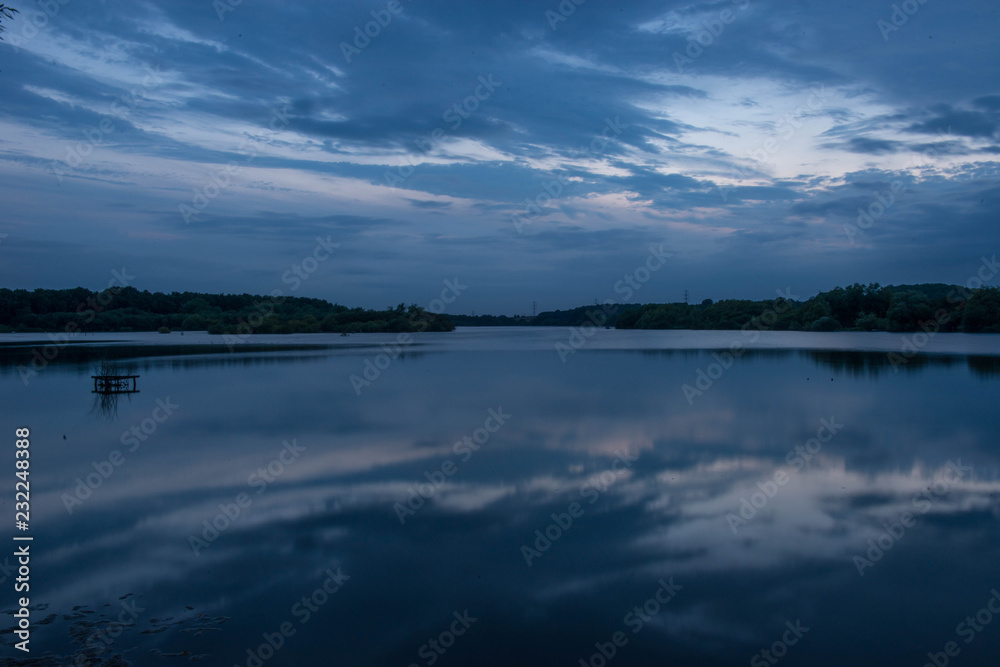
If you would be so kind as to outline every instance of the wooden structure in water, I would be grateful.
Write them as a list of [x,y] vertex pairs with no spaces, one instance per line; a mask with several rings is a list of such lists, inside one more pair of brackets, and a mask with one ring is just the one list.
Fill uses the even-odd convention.
[[92,393],[105,394],[103,395],[116,394],[125,394],[138,393],[137,384],[137,379],[140,375],[97,375],[91,376],[94,380],[94,389]]

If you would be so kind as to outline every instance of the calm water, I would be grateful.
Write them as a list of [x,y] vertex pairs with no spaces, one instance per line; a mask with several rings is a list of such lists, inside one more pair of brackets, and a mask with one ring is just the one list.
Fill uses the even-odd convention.
[[[554,345],[571,342],[568,329],[481,329],[422,335],[395,359],[390,336],[287,336],[271,338],[289,349],[228,348],[209,336],[114,335],[93,337],[88,347],[67,348],[25,384],[16,369],[28,347],[0,358],[0,395],[10,472],[0,504],[13,525],[14,428],[31,427],[32,573],[32,657],[51,650],[54,664],[67,664],[86,646],[96,665],[118,652],[134,664],[167,664],[194,655],[213,665],[674,665],[920,665],[951,648],[950,664],[994,665],[1000,655],[1000,613],[1000,548],[1000,336],[939,335],[906,363],[890,363],[902,337],[888,334],[767,334],[734,360],[714,351],[750,340],[738,332],[598,332],[563,362]],[[92,357],[114,356],[139,377],[140,392],[101,412],[91,393]],[[6,633],[2,656],[17,656]],[[102,619],[126,620],[122,634]],[[212,341],[216,347],[165,348]]]

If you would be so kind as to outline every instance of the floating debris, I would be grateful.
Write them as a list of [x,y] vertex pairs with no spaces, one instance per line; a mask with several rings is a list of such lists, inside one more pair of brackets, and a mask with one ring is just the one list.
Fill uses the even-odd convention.
[[[31,667],[60,667],[68,664],[98,667],[127,667],[133,664],[126,656],[130,653],[144,650],[163,658],[186,658],[192,661],[203,661],[211,658],[210,654],[194,654],[176,645],[167,650],[156,647],[142,646],[143,641],[160,644],[174,644],[183,636],[191,638],[222,630],[218,626],[230,619],[225,616],[208,616],[198,613],[188,613],[181,617],[170,616],[149,618],[145,623],[140,617],[130,622],[121,622],[114,612],[98,612],[85,605],[74,605],[66,614],[51,613],[34,625],[44,626],[63,621],[70,622],[66,632],[74,648],[70,655],[58,655],[52,652],[28,658],[0,658],[0,667],[12,666]],[[12,636],[19,626],[15,625],[0,631],[0,636]],[[122,601],[137,597],[135,593],[128,593],[117,598]],[[32,606],[35,611],[47,610],[48,603]],[[141,635],[162,635],[156,639],[140,640]],[[17,612],[12,609],[2,612],[11,618]],[[193,606],[185,605],[186,612],[196,612]],[[99,607],[104,610],[115,605],[105,603]],[[174,629],[183,634],[162,634]]]

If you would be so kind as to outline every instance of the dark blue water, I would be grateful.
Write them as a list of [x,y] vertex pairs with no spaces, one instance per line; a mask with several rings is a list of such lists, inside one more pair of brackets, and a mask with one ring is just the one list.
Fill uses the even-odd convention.
[[[714,351],[742,338],[738,332],[601,332],[562,360],[554,347],[569,331],[490,329],[423,336],[403,352],[371,346],[394,337],[277,337],[278,342],[336,344],[344,347],[240,351],[151,347],[165,339],[139,335],[144,348],[67,348],[25,384],[17,370],[24,357],[4,356],[0,382],[9,477],[0,504],[13,529],[14,428],[31,428],[32,570],[32,658],[50,650],[53,663],[102,664],[118,653],[134,664],[171,664],[195,655],[212,665],[712,665],[922,665],[934,658],[964,665],[995,664],[1000,648],[1000,560],[1000,363],[1000,337],[943,336],[904,364],[890,362],[901,337],[877,334],[774,334],[733,359]],[[95,354],[115,356],[139,377],[139,391],[111,406],[95,406],[90,377]],[[9,574],[0,589],[13,608],[13,580]],[[205,337],[171,335],[170,343],[200,342]],[[7,633],[3,656],[20,657]]]

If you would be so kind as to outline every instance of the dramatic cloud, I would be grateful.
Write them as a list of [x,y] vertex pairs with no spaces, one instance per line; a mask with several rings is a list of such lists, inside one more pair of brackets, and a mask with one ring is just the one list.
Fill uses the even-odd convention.
[[[738,297],[764,298],[789,285],[802,297],[846,282],[966,282],[981,260],[1000,251],[1000,56],[995,48],[1000,12],[984,4],[917,3],[913,14],[899,15],[890,2],[727,0],[668,2],[465,3],[424,0],[277,3],[216,0],[52,4],[46,9],[24,1],[0,45],[0,166],[4,201],[0,245],[5,287],[102,287],[113,269],[127,266],[139,289],[267,292],[323,238],[339,244],[338,252],[301,286],[300,294],[365,306],[431,302],[447,278],[469,284],[453,312],[516,312],[574,306],[613,296],[611,287],[661,243],[673,254],[670,264],[635,296],[643,301]],[[865,212],[873,219],[859,234],[850,231]]]

